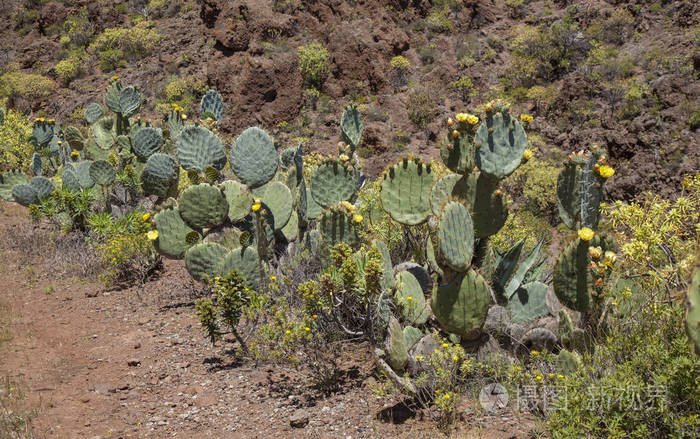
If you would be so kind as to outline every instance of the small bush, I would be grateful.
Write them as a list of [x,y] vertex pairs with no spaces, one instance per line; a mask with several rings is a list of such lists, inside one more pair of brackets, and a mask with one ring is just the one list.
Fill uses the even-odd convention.
[[305,82],[309,85],[319,89],[329,72],[329,55],[327,50],[320,43],[313,43],[308,45],[298,48],[299,60],[299,69]]
[[394,90],[398,90],[407,85],[411,66],[409,60],[404,57],[399,55],[392,58],[390,63],[391,67],[391,75],[390,82]]
[[0,98],[8,97],[9,98],[23,98],[30,101],[48,97],[53,93],[55,86],[55,82],[44,76],[37,74],[29,74],[16,71],[6,73],[0,76]]
[[698,109],[691,115],[688,122],[691,129],[691,130],[695,130],[700,127],[700,109]]
[[437,115],[437,104],[438,104],[436,95],[427,89],[419,89],[410,93],[409,98],[409,102],[407,108],[409,118],[419,129],[426,129],[428,125]]
[[448,32],[452,30],[453,25],[449,17],[449,8],[434,8],[428,15],[426,18],[426,24],[428,29],[433,32],[440,33],[444,32]]
[[463,101],[468,101],[470,97],[478,95],[478,91],[475,89],[471,79],[465,76],[462,76],[451,84],[452,88],[458,93]]
[[523,18],[526,9],[525,5],[529,3],[529,0],[506,0],[505,5],[508,9],[508,15],[512,18]]
[[32,156],[34,151],[33,147],[27,140],[32,134],[32,125],[23,114],[22,114],[11,109],[5,113],[4,122],[0,124],[0,171],[12,169],[19,169],[27,174],[32,167]]
[[65,84],[67,84],[77,77],[80,73],[82,60],[78,57],[72,56],[60,61],[55,67],[54,70],[61,81]]
[[83,8],[78,14],[69,16],[65,21],[63,30],[65,34],[65,40],[62,39],[62,43],[67,44],[73,47],[87,47],[94,34],[94,24],[89,19],[87,9]]
[[98,54],[100,60],[101,68],[108,70],[121,66],[128,60],[138,59],[147,55],[156,48],[161,38],[157,30],[153,28],[153,23],[149,21],[143,21],[129,29],[125,28],[107,28],[95,40],[89,47],[90,52]]
[[206,92],[207,88],[206,83],[192,76],[181,77],[177,76],[172,76],[166,79],[162,92],[162,96],[161,101],[156,104],[155,110],[166,115],[170,112],[173,104],[183,108],[187,113],[198,109],[199,100],[202,94]]

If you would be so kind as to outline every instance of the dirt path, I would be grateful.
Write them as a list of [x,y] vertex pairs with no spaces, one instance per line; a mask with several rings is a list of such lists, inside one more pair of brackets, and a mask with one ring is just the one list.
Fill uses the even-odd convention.
[[[106,293],[101,284],[55,277],[43,261],[46,255],[38,254],[27,264],[21,248],[12,248],[7,238],[0,242],[3,262],[0,266],[0,298],[11,306],[14,319],[11,328],[13,338],[3,346],[0,355],[0,377],[10,377],[26,385],[30,405],[39,410],[33,421],[35,433],[40,438],[138,438],[142,437],[223,438],[320,438],[437,437],[435,424],[422,412],[398,425],[378,420],[377,415],[388,401],[372,393],[371,362],[360,352],[350,352],[348,366],[357,370],[343,392],[326,398],[311,397],[307,382],[295,370],[279,366],[260,366],[236,363],[232,357],[212,347],[204,338],[195,319],[187,273],[178,262],[168,263],[163,277],[140,288]],[[508,438],[524,436],[529,424],[511,417],[469,417],[469,421],[456,437]],[[4,203],[0,208],[0,228],[6,233],[23,234],[29,221],[24,210]],[[301,417],[302,428],[291,428],[290,418]]]

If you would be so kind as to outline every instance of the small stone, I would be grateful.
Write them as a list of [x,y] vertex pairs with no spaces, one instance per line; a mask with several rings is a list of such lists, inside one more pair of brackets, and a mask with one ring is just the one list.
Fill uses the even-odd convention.
[[127,361],[127,365],[131,367],[135,367],[140,365],[141,363],[142,362],[138,359],[134,358]]
[[141,344],[140,342],[136,342],[134,345],[134,349],[140,349],[142,345]]
[[296,428],[304,428],[309,422],[309,418],[306,412],[301,409],[299,409],[294,412],[290,418],[290,423],[291,427]]

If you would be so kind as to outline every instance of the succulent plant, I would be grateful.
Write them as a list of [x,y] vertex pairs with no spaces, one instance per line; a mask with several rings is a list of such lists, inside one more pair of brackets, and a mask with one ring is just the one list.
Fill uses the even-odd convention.
[[355,176],[352,170],[347,167],[341,162],[333,160],[328,160],[318,166],[311,179],[311,194],[315,202],[322,207],[327,208],[339,202],[350,200],[356,191]]
[[231,149],[230,158],[231,167],[238,178],[251,189],[259,187],[269,182],[276,174],[278,167],[278,158],[276,149],[274,143],[268,134],[259,128],[255,127],[250,127],[238,136]]
[[148,194],[157,195],[158,197],[165,198],[173,182],[177,178],[178,167],[174,158],[169,155],[160,153],[153,153],[148,159],[144,170],[141,175],[141,180],[144,193]]
[[479,337],[487,316],[491,298],[486,281],[475,270],[471,269],[465,273],[458,274],[449,284],[439,286],[432,296],[431,308],[438,322],[444,330],[457,335],[466,340],[473,340]]
[[430,315],[430,310],[427,304],[421,287],[415,276],[408,271],[401,271],[396,276],[396,290],[395,294],[398,301],[401,305],[400,307],[403,318],[412,325],[420,325],[425,324]]
[[217,122],[220,122],[222,117],[223,111],[223,103],[222,98],[218,91],[209,89],[203,96],[200,103],[200,115],[204,116],[206,113],[210,113]]
[[454,270],[459,271],[466,271],[471,264],[473,254],[474,240],[474,232],[471,217],[466,207],[462,204],[456,201],[451,201],[446,203],[442,210],[438,226],[437,235],[440,254],[445,263]]
[[37,204],[39,200],[37,192],[35,188],[29,184],[16,184],[12,189],[12,195],[14,200],[18,203],[26,207],[32,204]]
[[318,229],[326,245],[332,247],[340,242],[344,242],[355,249],[359,244],[359,239],[354,221],[352,215],[348,213],[342,208],[335,206],[329,209],[324,210],[317,222]]
[[288,222],[291,216],[293,207],[291,192],[287,186],[281,182],[277,181],[271,183],[267,186],[262,199],[263,206],[269,210],[272,223],[271,225],[275,231],[281,230]]
[[89,175],[92,181],[102,186],[106,186],[110,185],[114,182],[116,175],[116,171],[112,165],[108,161],[104,160],[98,160],[91,163],[88,170]]
[[691,285],[687,294],[687,301],[686,324],[687,332],[691,341],[694,345],[693,348],[696,355],[700,356],[700,265],[698,265],[694,272]]
[[188,249],[185,254],[185,265],[188,272],[195,280],[202,282],[212,281],[216,277],[221,275],[222,263],[229,252],[227,248],[219,244],[210,242],[204,242],[195,245]]
[[29,184],[36,192],[37,199],[40,201],[46,198],[55,190],[55,186],[51,180],[45,177],[40,176],[36,176],[30,180]]
[[493,179],[500,180],[509,175],[521,164],[524,151],[528,144],[525,132],[521,124],[504,109],[496,110],[488,113],[484,121],[477,130],[474,140],[474,144],[476,148],[476,163],[482,173]]
[[219,273],[224,276],[231,270],[236,270],[244,277],[246,286],[252,289],[257,289],[260,282],[260,260],[257,251],[251,246],[247,246],[237,248],[227,253],[222,261],[219,269]]
[[156,251],[167,258],[174,259],[183,259],[186,251],[193,245],[187,241],[187,236],[193,232],[197,233],[183,221],[178,208],[169,208],[161,211],[155,215],[154,220],[156,229],[158,232],[158,237],[154,244]]
[[363,124],[360,113],[355,105],[348,105],[345,109],[341,117],[340,126],[342,139],[350,145],[352,152],[356,149],[359,144],[363,130]]
[[519,286],[509,301],[507,307],[510,313],[512,321],[516,323],[522,323],[531,321],[539,317],[549,314],[549,309],[547,305],[546,300],[548,286],[540,282],[534,282]]
[[430,197],[432,187],[435,181],[435,174],[430,166],[417,159],[404,158],[401,162],[389,167],[384,173],[381,188],[380,196],[383,209],[397,222],[408,225],[416,225],[425,222],[431,211]]
[[228,217],[233,223],[246,217],[250,212],[251,205],[253,204],[253,198],[246,186],[236,181],[230,180],[222,183],[221,187],[229,207],[228,212]]
[[75,150],[80,151],[84,148],[85,140],[80,130],[73,126],[67,126],[62,129],[63,135],[63,141],[67,142],[70,147]]
[[191,186],[184,190],[180,196],[178,205],[181,217],[189,226],[195,229],[201,229],[214,227],[222,224],[225,220],[228,214],[229,208],[228,202],[219,188],[205,183],[202,183],[194,186]]
[[94,123],[103,116],[104,112],[103,108],[99,104],[95,103],[91,103],[86,109],[84,113],[85,120],[90,124]]
[[0,174],[0,196],[5,200],[11,201],[14,200],[12,193],[12,190],[15,185],[22,184],[29,184],[29,179],[23,172],[16,170],[11,170]]
[[181,132],[177,139],[177,157],[182,168],[186,170],[195,170],[201,172],[210,165],[220,171],[223,169],[226,163],[226,154],[221,140],[213,133],[204,127],[198,126],[186,126]]
[[132,142],[132,147],[134,154],[143,160],[147,160],[152,155],[160,151],[163,143],[162,132],[158,129],[150,127],[146,127],[137,131],[131,136]]
[[404,369],[408,363],[408,351],[403,331],[400,324],[393,316],[389,321],[387,335],[385,343],[385,349],[387,356],[387,361],[391,368],[397,371],[400,371]]

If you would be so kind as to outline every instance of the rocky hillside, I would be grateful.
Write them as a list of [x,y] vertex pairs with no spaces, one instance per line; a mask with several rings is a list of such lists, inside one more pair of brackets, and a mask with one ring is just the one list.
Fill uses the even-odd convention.
[[303,141],[311,151],[330,152],[337,144],[337,114],[351,101],[358,105],[367,124],[361,153],[370,172],[377,173],[386,163],[408,152],[436,156],[447,116],[464,109],[476,110],[491,98],[510,101],[519,112],[535,116],[529,130],[543,166],[559,164],[565,154],[595,144],[607,147],[618,173],[608,186],[610,197],[629,199],[648,189],[669,196],[677,192],[682,175],[700,170],[700,81],[700,3],[693,0],[660,1],[408,0],[276,0],[270,1],[186,0],[5,0],[0,7],[4,28],[0,42],[0,95],[17,108],[31,110],[33,116],[48,115],[66,123],[77,123],[86,105],[99,99],[113,74],[142,91],[147,99],[146,112],[157,117],[173,104],[195,111],[202,92],[214,87],[224,95],[226,110],[220,133],[232,137],[249,125],[259,125],[271,131],[282,145]]

